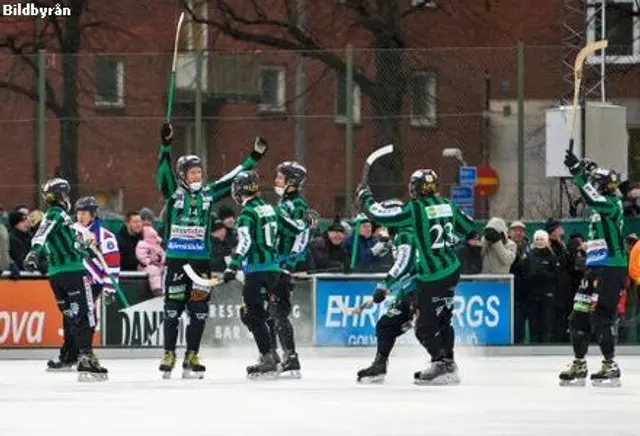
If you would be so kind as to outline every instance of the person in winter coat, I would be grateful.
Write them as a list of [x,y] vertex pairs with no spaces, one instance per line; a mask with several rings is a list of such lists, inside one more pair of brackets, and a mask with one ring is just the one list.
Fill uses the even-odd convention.
[[469,275],[476,274],[480,274],[482,271],[482,241],[479,233],[475,231],[471,231],[466,235],[464,243],[457,247],[456,254],[460,261],[461,265],[460,273]]
[[20,270],[24,270],[23,260],[31,248],[31,234],[27,214],[22,211],[14,211],[9,214],[9,220],[10,228],[9,232],[10,244],[10,256],[15,266]]
[[508,274],[511,267],[516,257],[517,247],[516,243],[508,239],[506,222],[503,219],[494,217],[490,219],[484,229],[482,241],[482,274]]
[[336,217],[323,235],[314,239],[309,245],[309,252],[315,272],[330,272],[341,273],[346,270],[348,259],[343,243],[345,238],[345,229],[339,217]]
[[135,253],[142,270],[148,274],[148,279],[151,291],[154,296],[162,296],[162,278],[165,261],[166,260],[165,253],[161,245],[162,240],[152,226],[144,226],[142,230],[143,239],[137,243]]
[[388,250],[385,250],[385,243],[374,237],[373,223],[363,214],[356,217],[355,222],[354,231],[351,236],[345,240],[344,245],[349,257],[349,271],[361,273],[383,271],[382,264],[384,257],[388,254]]
[[524,274],[524,262],[530,252],[530,247],[525,233],[526,228],[523,222],[519,221],[513,221],[509,227],[509,238],[516,243],[517,249],[515,259],[510,268],[510,273],[514,275],[514,342],[519,344],[523,343],[525,338],[526,322],[528,318],[527,303],[527,292],[528,288]]
[[550,247],[548,232],[539,229],[534,235],[533,249],[524,264],[525,279],[529,287],[528,292],[528,301],[529,323],[532,343],[544,343],[551,342],[553,338],[555,309],[554,298],[557,283],[558,261]]
[[229,230],[220,219],[218,219],[217,215],[212,215],[211,234],[211,238],[212,242],[211,247],[211,257],[210,266],[212,272],[224,272],[227,267],[226,257],[231,255],[234,247],[228,246],[225,242],[227,239],[227,234]]
[[8,271],[10,267],[11,263],[10,253],[9,248],[9,235],[8,231],[4,225],[0,222],[0,276],[3,271]]
[[569,253],[564,240],[565,232],[561,222],[551,218],[545,222],[544,230],[549,234],[550,247],[557,259],[559,266],[557,272],[557,279],[555,299],[555,318],[558,322],[555,323],[554,341],[564,343],[569,342],[568,329],[568,318],[573,309],[573,296],[571,292],[571,277],[574,267],[570,264]]
[[137,259],[135,250],[138,243],[142,238],[142,234],[143,222],[138,212],[128,212],[125,217],[125,222],[123,226],[116,236],[121,256],[121,271],[137,271],[140,265]]

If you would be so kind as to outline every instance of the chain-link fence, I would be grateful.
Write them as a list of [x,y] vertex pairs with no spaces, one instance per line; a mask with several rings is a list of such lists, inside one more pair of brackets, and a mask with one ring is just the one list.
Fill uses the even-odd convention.
[[[459,148],[467,165],[491,164],[500,176],[499,189],[489,202],[477,196],[473,202],[477,215],[496,214],[515,219],[518,214],[518,145],[524,152],[524,216],[537,219],[559,213],[560,193],[559,180],[545,178],[545,115],[573,86],[563,81],[562,47],[524,47],[520,54],[516,46],[492,48],[449,48],[393,50],[339,50],[319,52],[263,51],[241,52],[181,52],[178,57],[175,99],[172,120],[175,127],[174,154],[197,153],[205,158],[207,176],[212,179],[235,167],[248,152],[256,135],[264,136],[271,146],[267,156],[258,168],[268,197],[277,163],[294,158],[304,163],[309,173],[306,192],[311,204],[325,217],[353,214],[352,197],[365,158],[374,148],[393,142],[397,151],[372,170],[372,183],[382,196],[406,196],[407,177],[415,168],[434,168],[440,175],[443,196],[456,184],[458,161],[442,156],[444,148]],[[161,127],[165,113],[168,78],[172,60],[170,54],[86,54],[74,56],[46,53],[40,56],[0,56],[0,84],[3,169],[0,173],[0,201],[7,209],[21,203],[36,207],[38,182],[57,173],[73,180],[77,194],[95,193],[108,208],[120,213],[147,205],[159,212],[163,204],[153,180]],[[607,99],[638,109],[640,82],[631,65],[617,63],[606,68]],[[629,116],[630,155],[640,144],[640,136]],[[597,86],[598,68],[586,69],[585,86]],[[631,175],[636,174],[637,158],[629,161]],[[525,113],[518,124],[519,97]],[[39,83],[38,71],[45,73]]]

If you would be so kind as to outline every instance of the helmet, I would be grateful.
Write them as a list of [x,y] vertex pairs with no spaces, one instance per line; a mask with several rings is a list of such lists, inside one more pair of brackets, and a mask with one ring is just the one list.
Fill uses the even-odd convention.
[[77,200],[75,204],[75,211],[88,211],[94,216],[96,215],[98,210],[99,206],[94,196],[89,196],[87,197],[83,197]]
[[65,210],[69,211],[71,206],[69,197],[71,188],[69,183],[67,180],[60,178],[54,178],[47,181],[42,187],[42,191],[45,202],[50,205],[59,205],[64,206]]
[[613,194],[618,190],[620,179],[618,175],[615,171],[609,169],[597,168],[590,173],[588,177],[589,182],[596,190],[599,194]]
[[410,194],[413,198],[429,196],[436,194],[438,189],[438,177],[434,170],[428,169],[420,169],[413,172],[410,178],[409,189]]
[[[300,189],[306,180],[307,172],[306,168],[297,162],[295,161],[285,161],[278,165],[276,171],[284,176],[287,187],[292,187],[296,189]],[[277,194],[281,196],[286,192],[286,188],[280,188],[276,187],[275,189]]]
[[591,159],[587,158],[586,158],[582,160],[582,164],[585,172],[588,175],[592,173],[599,168],[596,162]]
[[197,167],[204,169],[202,160],[198,156],[194,155],[187,155],[179,158],[176,165],[176,171],[181,182],[185,189],[195,192],[202,188],[202,181],[196,182],[188,183],[186,179],[187,172],[192,168]]
[[251,196],[257,194],[259,191],[259,177],[256,171],[243,171],[236,175],[232,183],[231,192],[233,198],[239,205],[242,201],[242,196]]

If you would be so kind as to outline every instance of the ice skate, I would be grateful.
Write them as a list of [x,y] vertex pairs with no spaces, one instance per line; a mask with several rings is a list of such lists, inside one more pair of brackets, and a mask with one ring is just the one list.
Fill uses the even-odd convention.
[[162,374],[162,379],[171,379],[171,373],[175,366],[176,359],[176,355],[174,351],[165,351],[163,358],[159,367],[159,370]]
[[269,352],[261,356],[259,361],[257,364],[248,366],[246,369],[248,378],[254,380],[272,380],[278,377],[280,372],[279,368],[274,359],[272,353]]
[[621,374],[620,370],[616,362],[612,360],[603,360],[601,369],[596,373],[591,374],[591,380],[594,387],[621,387],[621,382],[620,378]]
[[83,382],[106,381],[108,378],[108,370],[101,366],[96,356],[92,353],[88,353],[80,356],[77,368],[79,381]]
[[[281,377],[296,379],[301,379],[301,368],[297,353],[292,353],[285,351],[284,360],[280,366]],[[279,362],[275,359],[274,363],[278,364]]]
[[373,362],[368,368],[362,369],[357,372],[357,382],[362,383],[367,383],[372,384],[383,383],[386,375],[387,369],[387,363],[388,359],[380,354],[376,354],[376,356]]
[[70,362],[59,360],[48,360],[47,365],[46,372],[71,372],[77,369],[76,368],[77,362],[73,361],[74,362]]
[[460,382],[457,366],[454,360],[450,359],[440,359],[442,360],[432,361],[430,367],[422,371],[414,372],[414,384],[419,385],[448,385],[459,384]]
[[193,351],[187,351],[183,363],[183,371],[182,378],[187,379],[203,379],[206,369],[206,367],[200,363],[198,353]]
[[568,367],[565,371],[563,371],[559,374],[560,382],[560,386],[586,386],[586,379],[588,372],[586,361],[583,359],[575,359]]

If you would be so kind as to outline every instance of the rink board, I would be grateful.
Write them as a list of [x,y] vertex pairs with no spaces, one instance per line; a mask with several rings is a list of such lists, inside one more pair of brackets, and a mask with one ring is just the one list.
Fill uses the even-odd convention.
[[[359,314],[350,315],[343,309],[356,307],[366,301],[370,301],[373,290],[383,275],[326,275],[320,274],[314,277],[314,346],[374,346],[376,342],[375,326],[379,318],[383,316],[394,302],[393,298],[388,298],[385,302],[375,305]],[[511,275],[477,275],[462,277],[457,287],[453,303],[453,325],[456,332],[456,340],[459,345],[511,345],[513,341],[513,280]],[[413,333],[409,332],[400,338],[398,342],[417,343]]]

